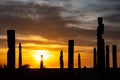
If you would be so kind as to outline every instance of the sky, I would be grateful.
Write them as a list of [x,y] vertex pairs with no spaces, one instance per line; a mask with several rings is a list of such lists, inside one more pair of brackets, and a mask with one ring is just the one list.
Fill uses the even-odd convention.
[[[97,17],[103,17],[104,21],[103,22],[105,26],[105,29],[103,37],[104,37],[106,44],[106,45],[110,45],[110,50],[112,47],[112,45],[116,44],[118,48],[117,50],[118,52],[117,56],[118,60],[118,67],[120,67],[119,60],[120,62],[120,35],[119,37],[120,31],[120,1],[118,0],[0,0],[0,64],[5,65],[6,65],[7,45],[7,40],[6,42],[7,36],[6,38],[7,30],[12,29],[16,30],[16,67],[18,67],[18,43],[22,43],[23,51],[22,49],[23,55],[23,65],[28,64],[29,64],[31,68],[38,68],[39,66],[39,61],[36,60],[34,56],[39,52],[44,51],[49,55],[47,60],[44,61],[44,66],[47,68],[58,68],[59,66],[59,59],[60,51],[63,50],[64,54],[64,64],[66,68],[68,63],[67,61],[68,57],[68,48],[67,44],[70,39],[74,40],[75,44],[74,63],[74,67],[77,67],[77,56],[79,52],[81,55],[81,61],[82,67],[86,66],[87,67],[93,67],[93,48],[96,47],[97,38],[96,35],[96,30],[98,25],[97,22]],[[112,67],[112,55],[112,51],[111,49],[110,58],[110,63]]]

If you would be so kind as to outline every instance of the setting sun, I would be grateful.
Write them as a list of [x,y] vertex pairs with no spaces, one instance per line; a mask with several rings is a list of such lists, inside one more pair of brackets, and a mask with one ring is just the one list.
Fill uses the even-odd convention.
[[40,61],[41,59],[41,55],[43,55],[43,60],[48,60],[48,56],[50,56],[46,53],[48,52],[44,50],[38,50],[40,51],[36,51],[35,55],[35,59],[36,61]]

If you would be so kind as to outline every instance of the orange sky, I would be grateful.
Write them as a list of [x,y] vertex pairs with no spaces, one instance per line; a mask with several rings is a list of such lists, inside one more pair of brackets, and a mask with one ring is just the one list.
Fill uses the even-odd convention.
[[[27,64],[30,65],[30,68],[39,68],[40,66],[40,61],[36,60],[36,55],[37,56],[38,56],[37,58],[40,57],[39,52],[40,54],[42,50],[43,52],[44,53],[48,55],[48,57],[45,61],[44,59],[44,67],[49,68],[59,68],[60,64],[59,65],[60,50],[64,50],[63,51],[64,67],[67,68],[68,66],[68,51],[67,40],[66,42],[66,46],[65,44],[61,45],[63,44],[50,44],[46,45],[48,44],[43,45],[45,44],[39,45],[41,44],[26,43],[22,44],[22,64],[23,62],[22,66],[23,65]],[[74,49],[75,49],[74,54],[74,67],[77,68],[78,66],[78,53],[82,54],[81,55],[81,63],[82,67],[87,66],[89,68],[93,67],[93,47],[88,46],[75,46]],[[6,65],[7,49],[7,44],[6,47],[1,49],[0,50],[1,50],[0,55],[0,64],[5,65]],[[18,68],[18,43],[16,43],[16,68]],[[110,63],[112,66],[112,62],[111,64],[112,60],[111,59],[112,59],[111,55],[110,53],[110,60],[111,62]],[[36,40],[36,39],[33,35],[33,38],[30,40]],[[49,40],[44,39],[40,39],[42,40],[49,41]],[[21,38],[24,39],[26,38]],[[74,44],[76,45],[76,43]],[[119,67],[119,64],[118,65]]]
[[[68,52],[67,45],[61,45],[58,44],[54,45],[56,44],[46,45],[48,44],[44,45],[40,45],[34,44],[28,43],[30,44],[22,44],[23,49],[22,50],[22,57],[23,65],[28,64],[30,65],[30,68],[39,68],[40,63],[38,60],[37,61],[35,56],[37,55],[39,51],[44,50],[42,51],[46,51],[47,56],[48,54],[48,59],[44,60],[44,66],[47,68],[59,68],[59,64],[60,50],[63,50],[64,67],[67,68],[68,66],[68,54],[67,54]],[[92,54],[86,54],[83,50],[83,52],[78,52],[79,49],[87,50],[88,49],[92,50],[92,48],[90,47],[85,47],[75,46],[74,61],[74,67],[78,67],[77,59],[78,53],[82,54],[81,55],[82,63],[82,67],[85,66],[92,67],[91,62],[92,64]],[[0,63],[2,64],[6,64],[7,50],[6,48],[1,49]],[[18,45],[16,45],[16,69],[18,66]],[[65,43],[67,44],[67,42]]]

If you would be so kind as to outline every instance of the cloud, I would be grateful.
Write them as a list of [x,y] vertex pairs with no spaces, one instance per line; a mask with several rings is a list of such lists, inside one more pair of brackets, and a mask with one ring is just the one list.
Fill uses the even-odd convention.
[[[5,5],[1,5],[1,10],[0,8],[1,16],[0,14],[1,20],[0,18],[1,23],[4,27],[5,29],[5,27],[9,29],[10,28],[12,28],[18,31],[19,32],[24,32],[28,31],[28,33],[32,29],[34,30],[31,32],[35,33],[34,32],[38,33],[40,32],[35,30],[41,30],[41,29],[43,30],[42,33],[46,31],[46,32],[48,31],[52,33],[52,29],[59,29],[57,28],[61,29],[58,27],[65,27],[65,24],[68,23],[75,23],[75,24],[79,22],[74,20],[69,20],[64,18],[61,16],[60,15],[61,11],[62,13],[63,8],[59,7],[49,6],[51,7],[47,6],[43,6],[36,4],[29,3],[25,5],[21,3],[18,4],[20,5],[13,4]],[[12,27],[8,27],[9,25],[14,26]],[[48,27],[49,29],[49,30],[47,29]],[[24,31],[23,29],[24,27]]]
[[[20,1],[6,1],[8,2],[4,2],[4,4],[0,4],[0,27],[5,35],[7,29],[15,29],[17,34],[19,34],[24,35],[28,37],[31,35],[41,36],[41,37],[45,39],[50,40],[58,41],[59,43],[62,42],[62,44],[68,44],[65,42],[69,39],[73,39],[76,41],[77,45],[87,46],[88,45],[90,46],[95,45],[97,24],[97,17],[100,15],[104,17],[104,18],[107,22],[107,27],[105,26],[106,33],[105,34],[106,38],[110,40],[116,40],[120,39],[116,36],[114,36],[114,35],[119,33],[119,29],[118,32],[114,31],[107,31],[108,30],[112,30],[113,28],[110,24],[111,22],[115,22],[118,23],[119,19],[119,11],[117,11],[117,7],[112,4],[107,4],[108,5],[103,4],[101,8],[100,5],[96,5],[100,2],[98,1],[93,2],[95,3],[88,3],[90,2],[85,3],[84,1],[79,1],[85,4],[84,6],[75,6],[76,2],[72,5],[72,3],[70,3],[75,1],[66,1],[67,3],[58,3],[63,5],[59,6],[50,4],[50,1],[46,1],[46,4],[42,4],[34,2],[27,2],[27,3]],[[109,10],[110,5],[112,5],[112,12],[110,8]],[[111,11],[111,14],[107,13]],[[71,7],[70,8],[70,9],[67,8]],[[118,25],[115,26],[118,27]],[[22,38],[21,41],[23,41]],[[36,42],[34,41],[33,41],[34,43]]]
[[115,23],[119,23],[120,19],[120,13],[111,13],[113,14],[106,15],[105,18],[108,22]]

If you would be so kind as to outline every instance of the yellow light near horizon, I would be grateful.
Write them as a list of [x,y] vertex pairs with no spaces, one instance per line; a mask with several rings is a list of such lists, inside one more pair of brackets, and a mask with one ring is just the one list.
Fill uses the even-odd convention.
[[48,60],[49,54],[48,56],[47,51],[43,50],[38,50],[40,51],[36,51],[35,56],[34,56],[36,61],[40,61],[41,59],[41,55],[43,55],[43,60]]

